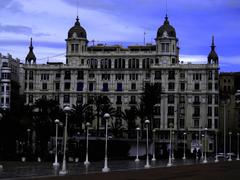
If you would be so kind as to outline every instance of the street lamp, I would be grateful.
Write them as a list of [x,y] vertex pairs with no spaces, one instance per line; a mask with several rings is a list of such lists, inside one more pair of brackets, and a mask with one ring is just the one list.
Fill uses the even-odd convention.
[[156,161],[155,154],[155,137],[156,129],[153,129],[152,133],[153,131],[153,154],[152,161]]
[[108,132],[108,121],[110,117],[111,116],[107,113],[104,114],[105,122],[105,126],[106,124],[105,129],[105,153],[104,168],[103,167],[102,172],[109,172],[110,170],[110,168],[108,168],[108,163],[107,150],[107,146]]
[[86,137],[86,159],[84,163],[84,165],[89,165],[90,163],[88,160],[88,140],[89,132],[89,128],[91,124],[88,122],[86,124],[86,134],[87,132]]
[[55,163],[54,161],[53,166],[57,167],[58,165],[59,167],[58,158],[58,148],[57,150],[58,142],[58,126],[60,121],[57,119],[55,121],[56,126],[56,130],[55,145]]
[[239,133],[237,133],[237,156],[236,160],[240,160],[239,155]]
[[229,132],[229,157],[228,161],[232,161],[231,154],[231,138],[232,132]]
[[175,160],[174,153],[174,138],[175,132],[173,130],[172,135],[172,149],[171,147],[172,151],[171,149],[172,155],[172,160]]
[[28,129],[27,130],[27,145],[29,149],[30,143],[30,131],[32,130]]
[[170,133],[169,146],[169,161],[167,165],[167,167],[171,167],[172,165],[171,152],[171,150],[172,146],[171,148],[172,144],[171,142],[172,136],[172,131],[173,123],[170,123],[169,125],[170,129]]
[[202,150],[201,155],[201,159],[203,159],[204,158],[203,153],[203,142],[204,134],[202,134],[201,137]]
[[67,136],[67,130],[68,118],[69,114],[72,109],[72,108],[69,107],[69,106],[65,106],[67,107],[64,107],[63,111],[65,112],[66,117],[65,121],[64,134],[64,145],[63,158],[62,169],[59,173],[60,175],[64,175],[67,174],[66,163],[66,152]]
[[209,129],[205,128],[204,131],[205,129],[205,136],[204,134],[205,140],[205,144],[204,142],[205,148],[205,152],[204,159],[203,163],[207,163],[207,157],[206,153],[207,149],[207,137],[206,139],[207,135],[207,130]]
[[218,157],[218,143],[217,145],[218,141],[217,142],[218,138],[217,130],[216,129],[215,134],[216,132],[215,137],[216,135],[215,140],[216,149],[215,152],[216,150],[215,162],[219,162]]
[[196,155],[196,160],[197,162],[198,156],[197,157],[198,154],[198,150],[197,149],[198,143],[197,142],[198,138],[198,134],[195,134],[196,138],[196,152],[195,157]]
[[186,152],[186,146],[185,148],[186,144],[185,146],[186,142],[185,143],[186,139],[186,132],[184,132],[183,135],[184,141],[184,145],[183,158],[181,159],[185,160],[186,159],[186,155],[185,150]]
[[139,162],[140,161],[138,155],[139,157],[139,134],[140,128],[138,127],[136,128],[137,136],[137,152],[135,162]]
[[149,120],[145,120],[146,128],[146,165],[143,167],[148,168],[150,168],[151,167],[149,163],[149,153],[147,152],[149,151],[148,147],[149,149],[148,144],[148,129],[149,127],[148,126],[150,122]]

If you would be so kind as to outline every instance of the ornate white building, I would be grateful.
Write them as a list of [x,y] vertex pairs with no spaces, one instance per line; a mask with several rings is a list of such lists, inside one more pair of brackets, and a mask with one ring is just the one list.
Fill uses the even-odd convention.
[[[162,88],[162,94],[158,104],[155,109],[154,127],[162,131],[169,130],[169,123],[172,122],[175,130],[179,130],[193,132],[194,135],[201,128],[208,127],[210,131],[214,131],[218,126],[218,97],[219,93],[218,86],[218,57],[215,51],[214,38],[212,41],[211,51],[205,64],[199,64],[183,63],[179,58],[179,52],[178,41],[175,29],[170,25],[167,15],[163,24],[157,31],[155,44],[151,44],[123,47],[119,45],[109,46],[102,45],[88,46],[87,34],[85,30],[80,24],[78,16],[74,26],[68,31],[68,35],[66,41],[66,63],[58,63],[36,64],[36,58],[33,52],[32,42],[30,46],[30,51],[26,58],[26,63],[22,66],[25,73],[24,83],[26,99],[26,103],[34,103],[35,99],[44,98],[58,100],[61,106],[70,105],[75,104],[77,100],[85,103],[97,96],[101,95],[109,97],[114,107],[123,110],[132,106],[137,106],[146,83],[158,83]],[[161,139],[168,138],[163,136]]]

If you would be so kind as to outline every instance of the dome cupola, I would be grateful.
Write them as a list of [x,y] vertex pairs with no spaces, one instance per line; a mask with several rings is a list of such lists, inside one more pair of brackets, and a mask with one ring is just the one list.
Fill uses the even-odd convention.
[[75,25],[71,28],[70,29],[68,32],[68,38],[72,38],[73,37],[78,38],[82,38],[86,39],[87,37],[86,31],[85,30],[80,24],[78,16],[77,16],[76,20]]
[[157,34],[157,38],[160,38],[166,35],[164,34],[167,33],[168,37],[172,37],[176,38],[176,32],[174,27],[170,25],[169,21],[168,20],[168,16],[166,15],[164,23],[158,30]]

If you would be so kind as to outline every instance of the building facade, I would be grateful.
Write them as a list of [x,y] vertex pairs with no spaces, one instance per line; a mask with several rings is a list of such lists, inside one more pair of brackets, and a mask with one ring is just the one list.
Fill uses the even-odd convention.
[[[108,97],[115,108],[122,111],[132,106],[138,106],[140,102],[140,98],[146,84],[155,83],[162,87],[161,97],[158,103],[155,107],[154,126],[161,132],[158,137],[161,141],[168,141],[169,124],[174,123],[174,130],[183,132],[188,131],[190,140],[194,139],[196,133],[207,127],[209,131],[214,131],[219,127],[218,107],[219,91],[218,78],[219,74],[218,57],[215,51],[214,38],[212,42],[211,50],[205,64],[199,64],[183,63],[179,58],[179,52],[178,41],[174,27],[171,25],[166,15],[163,25],[159,27],[156,37],[156,44],[151,44],[123,47],[119,45],[109,46],[99,44],[95,46],[88,45],[87,34],[85,29],[81,26],[78,17],[74,26],[68,31],[68,35],[66,41],[66,63],[50,63],[42,65],[36,63],[36,58],[33,52],[33,47],[31,41],[29,53],[26,58],[26,62],[23,66],[24,76],[24,92],[27,104],[33,103],[40,98],[54,99],[58,101],[61,106],[76,104],[76,100],[84,103],[91,102],[92,99],[100,95]],[[93,130],[97,126],[93,122]],[[140,120],[136,123],[140,126]],[[125,127],[127,125],[122,122]]]
[[19,59],[15,59],[9,54],[6,56],[0,54],[0,69],[1,71],[0,76],[1,92],[1,96],[0,94],[1,101],[0,108],[4,110],[8,110],[10,109],[11,95],[11,82],[14,81],[17,83],[19,82],[19,69],[20,61]]
[[[225,72],[224,73],[220,73],[220,110],[221,114],[220,119],[220,126],[221,132],[223,132],[224,126],[224,116],[225,118],[226,131],[228,132],[230,131],[234,133],[233,136],[236,136],[236,133],[239,132],[240,128],[240,108],[239,110],[240,104],[236,101],[237,99],[237,93],[240,89],[240,73],[238,72],[233,72],[235,73],[229,72],[230,73]],[[224,114],[225,111],[225,116]]]

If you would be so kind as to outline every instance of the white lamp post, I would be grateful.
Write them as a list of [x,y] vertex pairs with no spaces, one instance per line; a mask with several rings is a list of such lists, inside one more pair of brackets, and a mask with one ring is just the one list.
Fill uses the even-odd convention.
[[229,132],[229,157],[228,161],[232,161],[231,154],[231,138],[232,132]]
[[238,132],[237,134],[237,156],[236,160],[240,160],[239,155],[239,136],[240,134]]
[[207,137],[206,139],[207,135],[206,134],[208,129],[207,128],[203,129],[205,130],[205,136],[204,134],[205,138],[205,144],[204,142],[205,148],[205,152],[204,159],[203,163],[207,163],[207,154],[206,156],[207,148]]
[[183,149],[184,148],[183,154],[183,158],[181,159],[185,160],[186,158],[186,146],[185,148],[186,144],[185,146],[186,142],[185,143],[186,139],[186,132],[183,133],[184,143],[183,141],[184,145]]
[[86,159],[84,163],[84,165],[89,165],[90,163],[88,159],[88,142],[89,130],[90,124],[88,121],[86,124],[86,134],[87,132],[86,137]]
[[68,118],[69,114],[72,109],[68,106],[67,106],[62,110],[65,112],[66,116],[65,122],[64,133],[64,145],[63,158],[62,169],[59,173],[60,175],[64,175],[67,174],[66,163],[66,152],[67,136],[67,130]]
[[[1,112],[0,115],[0,121],[3,117],[2,113]],[[3,167],[3,165],[0,165],[0,169],[4,168]]]
[[172,160],[175,160],[174,153],[174,136],[175,134],[173,130],[172,135],[172,146],[171,150],[172,154]]
[[148,147],[149,149],[148,144],[148,130],[149,126],[148,128],[150,121],[149,120],[145,120],[146,128],[146,165],[143,167],[148,168],[150,168],[151,167],[149,163],[149,152],[147,151],[149,151]]
[[107,113],[104,114],[105,122],[106,126],[105,127],[105,153],[104,168],[103,167],[102,172],[109,172],[110,170],[110,168],[108,168],[108,162],[107,151],[107,147],[108,133],[108,121],[110,117],[111,116]]
[[139,158],[139,134],[140,128],[138,127],[136,128],[137,136],[137,150],[135,162],[139,162],[140,161]]
[[216,147],[214,148],[216,148],[215,152],[216,150],[215,162],[219,162],[218,157],[218,143],[217,145],[218,141],[218,137],[217,130],[214,132],[216,132],[215,136],[216,135],[215,139],[215,143]]
[[56,126],[56,130],[55,145],[55,163],[54,161],[53,166],[57,166],[55,167],[59,166],[58,159],[58,148],[57,150],[58,142],[58,125],[60,121],[57,119],[55,121]]
[[167,165],[167,167],[171,167],[172,165],[171,151],[172,147],[171,148],[172,144],[171,142],[172,136],[172,131],[173,123],[170,123],[169,125],[170,129],[170,133],[169,144],[169,161]]
[[155,154],[155,137],[156,129],[153,129],[153,154],[152,161],[156,161]]

